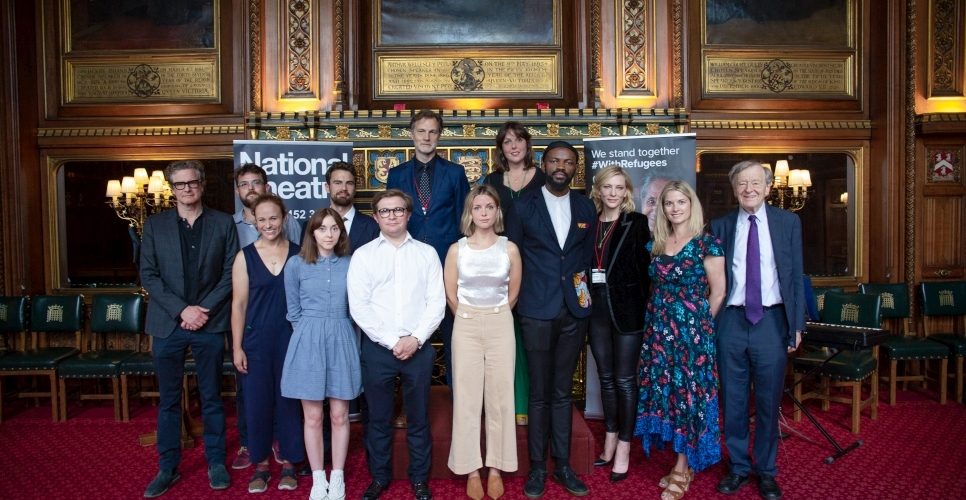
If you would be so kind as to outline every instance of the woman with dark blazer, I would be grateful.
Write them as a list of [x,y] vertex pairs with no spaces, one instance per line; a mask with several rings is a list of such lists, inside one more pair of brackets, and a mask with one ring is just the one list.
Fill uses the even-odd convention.
[[634,211],[633,188],[630,178],[621,167],[608,166],[596,174],[590,196],[598,211],[598,218],[595,230],[594,265],[591,278],[592,312],[589,330],[590,344],[598,370],[605,421],[606,434],[603,452],[595,463],[598,467],[614,462],[610,479],[614,482],[625,480],[629,463],[630,441],[633,436],[638,400],[638,371],[647,300],[650,286],[648,271],[650,255],[646,248],[650,235],[646,217]]
[[[531,139],[531,135],[521,123],[514,121],[507,121],[500,129],[496,137],[496,160],[492,167],[492,172],[484,178],[483,183],[494,187],[499,195],[506,235],[511,236],[519,225],[514,207],[514,201],[527,192],[540,189],[546,182],[546,174],[534,163]],[[526,425],[528,421],[529,386],[528,364],[525,350],[522,343],[522,335],[516,314],[514,314],[514,324],[517,345],[514,383],[515,397],[515,416],[518,425]]]

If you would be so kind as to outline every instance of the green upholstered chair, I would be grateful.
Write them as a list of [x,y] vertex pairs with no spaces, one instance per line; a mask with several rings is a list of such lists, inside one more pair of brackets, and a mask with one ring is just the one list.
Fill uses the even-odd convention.
[[[24,296],[1,296],[0,301],[0,357],[8,353],[17,354],[24,350],[27,325],[27,311],[28,299]],[[2,422],[3,384],[3,378],[0,376],[0,422]]]
[[[928,380],[927,375],[930,362],[936,362],[940,367],[940,372],[945,373],[949,351],[945,346],[928,340],[916,334],[915,329],[910,327],[911,319],[909,293],[905,283],[894,283],[890,284],[860,284],[861,293],[880,295],[883,326],[893,334],[879,346],[881,351],[889,361],[889,371],[887,376],[881,377],[889,383],[889,404],[895,406],[897,383],[902,381],[904,390],[909,382],[920,382],[925,389]],[[903,375],[898,375],[898,366],[901,361],[904,365],[905,371]]]
[[[154,377],[156,373],[152,352],[153,337],[142,331],[135,335],[133,347],[135,352],[121,362],[119,368],[121,387],[121,403],[122,421],[127,422],[130,418],[130,397],[145,398],[159,398],[159,393],[154,385]],[[152,385],[146,389],[143,383],[148,376],[151,380]],[[136,383],[137,388],[133,393],[131,390],[132,377]]]
[[65,421],[67,417],[67,379],[108,379],[111,383],[111,393],[80,393],[80,400],[113,400],[115,420],[121,421],[120,363],[135,353],[133,342],[142,329],[144,314],[144,298],[135,292],[126,294],[99,294],[94,297],[91,305],[89,333],[85,335],[87,340],[82,344],[83,352],[62,362],[58,368],[60,403],[60,420]]
[[[860,428],[860,412],[866,407],[870,407],[870,416],[874,421],[877,417],[878,383],[877,378],[878,347],[854,351],[842,351],[823,364],[833,353],[828,349],[806,352],[794,359],[793,368],[795,381],[794,394],[798,400],[817,399],[822,400],[822,409],[827,410],[830,402],[845,403],[851,405],[851,431],[858,435]],[[826,292],[822,316],[823,322],[840,325],[878,328],[880,324],[880,296],[854,293]],[[801,378],[814,368],[816,373],[823,382],[814,390],[803,394]],[[832,394],[832,388],[845,386],[851,389],[851,394],[847,396]],[[862,399],[862,383],[866,380],[870,381],[869,398]],[[793,420],[800,421],[802,413],[796,409]]]
[[[925,282],[920,284],[920,292],[922,303],[922,317],[923,333],[927,339],[944,345],[949,350],[949,358],[955,362],[955,398],[958,403],[963,403],[963,361],[966,354],[966,280],[956,282]],[[952,322],[950,327],[942,328],[938,324],[944,320]],[[945,383],[941,384],[941,397],[945,398]],[[946,378],[944,372],[941,375],[944,383]]]
[[[9,352],[0,359],[0,377],[15,376],[43,376],[48,378],[50,383],[50,391],[42,391],[35,388],[17,393],[19,397],[35,398],[50,397],[51,403],[52,421],[58,421],[58,392],[57,375],[58,365],[64,360],[79,353],[83,320],[83,296],[79,295],[53,296],[43,295],[32,297],[29,318],[30,340],[24,342],[23,351]],[[73,335],[73,346],[65,346],[51,347],[48,336],[54,333],[68,333]]]

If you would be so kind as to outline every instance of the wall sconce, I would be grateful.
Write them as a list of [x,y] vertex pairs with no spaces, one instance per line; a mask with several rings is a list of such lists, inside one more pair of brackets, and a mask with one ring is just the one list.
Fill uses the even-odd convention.
[[774,180],[768,200],[771,205],[794,212],[802,209],[806,203],[812,183],[809,171],[804,169],[790,169],[787,160],[778,160],[775,165],[774,172]]
[[174,206],[174,198],[169,185],[165,179],[162,171],[156,169],[149,178],[146,168],[136,168],[132,176],[126,176],[119,180],[108,180],[106,190],[107,204],[112,207],[119,218],[128,222],[132,229],[140,239],[145,220],[153,214]]

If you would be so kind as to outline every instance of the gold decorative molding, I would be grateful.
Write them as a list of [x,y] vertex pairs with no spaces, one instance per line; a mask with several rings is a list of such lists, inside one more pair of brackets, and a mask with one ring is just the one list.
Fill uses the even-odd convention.
[[283,16],[284,24],[287,28],[286,41],[284,52],[287,70],[287,83],[284,97],[295,98],[315,97],[313,86],[312,38],[313,34],[312,0],[288,0],[286,12]]
[[916,159],[916,130],[915,126],[916,110],[916,69],[917,61],[916,18],[917,0],[906,0],[906,67],[905,120],[905,210],[904,215],[905,221],[904,274],[911,310],[915,311],[916,294],[914,288],[917,281],[916,256]]
[[617,11],[618,20],[616,24],[621,30],[619,34],[620,40],[615,51],[618,55],[617,67],[622,76],[617,89],[617,95],[628,94],[653,95],[654,46],[656,42],[651,26],[650,20],[654,14],[654,3],[649,0],[618,0]]
[[381,138],[391,138],[392,134],[392,126],[388,124],[378,124],[378,136]]
[[602,38],[601,33],[601,0],[590,0],[590,6],[591,28],[591,81],[590,81],[594,108],[601,107],[601,95],[603,91],[601,76],[602,73],[601,62]]
[[931,62],[929,67],[930,77],[928,97],[941,96],[961,96],[964,90],[957,85],[956,68],[962,69],[962,62],[956,60],[964,57],[961,50],[957,50],[957,42],[963,7],[963,2],[955,0],[931,0],[930,22],[932,26],[929,32],[930,36]]
[[291,140],[291,129],[286,126],[277,126],[276,129],[276,134],[277,140]]
[[672,85],[671,106],[677,108],[684,107],[683,73],[685,69],[683,65],[683,13],[684,9],[683,4],[683,0],[674,0],[672,8]]
[[262,92],[261,81],[261,75],[262,71],[261,62],[261,0],[249,0],[248,11],[249,48],[250,64],[250,111],[258,111],[261,107],[261,96]]
[[37,136],[43,138],[82,137],[110,137],[133,136],[173,136],[196,135],[243,134],[245,130],[244,125],[199,125],[195,126],[167,126],[145,127],[72,127],[38,128]]
[[462,124],[463,132],[463,137],[476,137],[476,124]]
[[694,120],[690,122],[691,129],[746,129],[779,130],[820,129],[872,129],[872,120]]
[[588,123],[588,135],[592,137],[600,137],[601,133],[601,123]]
[[336,137],[339,139],[344,139],[348,138],[349,126],[345,125],[336,125]]
[[547,123],[547,128],[546,126],[548,136],[559,136],[560,132],[560,125],[557,123]]
[[966,122],[966,113],[936,113],[934,114],[924,114],[916,116],[916,123],[959,123]]
[[343,0],[334,0],[333,5],[334,47],[334,80],[333,84],[334,100],[334,109],[341,110],[345,107],[345,39],[344,21]]

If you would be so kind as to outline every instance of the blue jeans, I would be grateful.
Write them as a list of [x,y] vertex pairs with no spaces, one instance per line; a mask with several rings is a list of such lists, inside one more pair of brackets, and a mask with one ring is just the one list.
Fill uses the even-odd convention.
[[201,399],[204,431],[205,456],[209,465],[225,464],[225,420],[221,392],[221,376],[225,337],[224,333],[198,333],[185,330],[178,327],[166,338],[154,337],[153,356],[158,379],[160,396],[157,427],[157,447],[160,469],[173,471],[181,461],[182,396],[182,383],[186,354],[189,346],[196,362],[198,386]]

